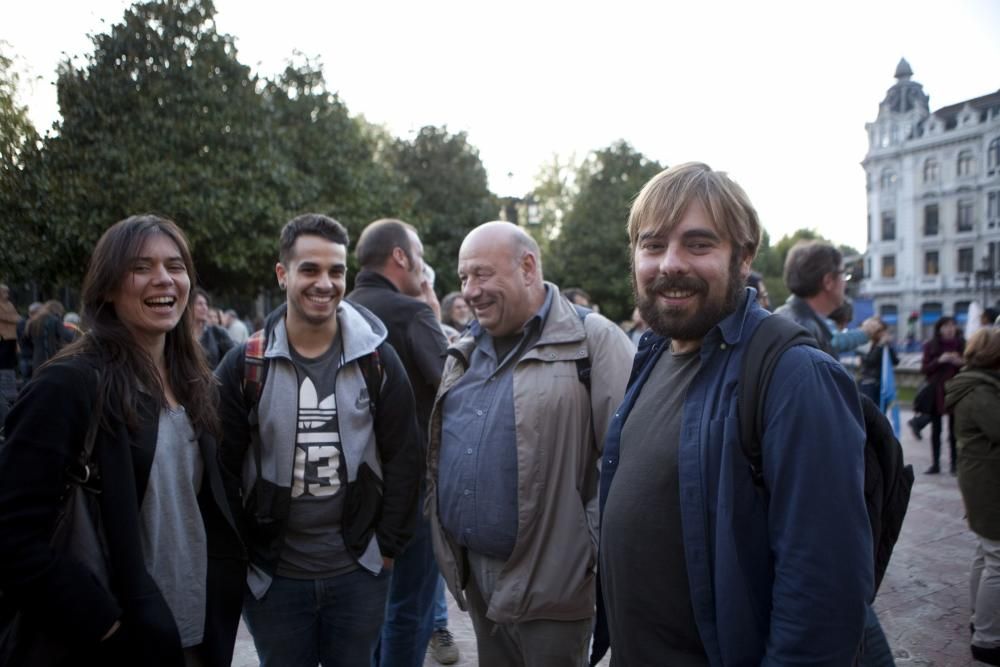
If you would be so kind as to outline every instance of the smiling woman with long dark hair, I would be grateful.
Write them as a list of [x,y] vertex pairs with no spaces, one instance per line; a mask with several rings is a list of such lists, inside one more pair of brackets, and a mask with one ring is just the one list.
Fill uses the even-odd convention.
[[[173,222],[151,214],[121,220],[106,231],[94,249],[83,286],[83,317],[88,333],[38,370],[17,401],[6,422],[7,441],[0,450],[0,584],[7,604],[19,607],[26,627],[40,629],[48,645],[66,649],[65,659],[54,650],[48,664],[157,665],[230,665],[240,611],[245,567],[244,551],[227,505],[216,457],[217,399],[213,377],[193,337],[189,297],[195,273],[185,236]],[[51,530],[91,427],[96,429],[91,460],[96,464],[99,515],[107,550],[108,582],[105,586],[82,554],[50,548]]]

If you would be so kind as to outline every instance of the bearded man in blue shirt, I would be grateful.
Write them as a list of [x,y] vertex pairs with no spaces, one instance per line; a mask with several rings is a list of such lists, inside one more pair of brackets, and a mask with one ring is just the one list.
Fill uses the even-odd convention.
[[856,655],[873,586],[872,540],[864,498],[864,429],[861,405],[852,379],[832,357],[808,345],[790,348],[780,357],[766,397],[763,430],[763,488],[755,485],[741,444],[737,404],[742,355],[755,328],[768,315],[745,282],[762,236],[757,214],[743,190],[726,175],[699,163],[685,163],[660,173],[645,185],[632,207],[628,225],[637,305],[650,330],[641,340],[625,400],[609,427],[602,456],[600,575],[611,641],[612,665],[850,665]]

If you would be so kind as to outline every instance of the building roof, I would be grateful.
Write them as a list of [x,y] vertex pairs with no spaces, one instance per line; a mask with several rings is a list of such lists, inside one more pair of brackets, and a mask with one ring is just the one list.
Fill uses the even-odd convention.
[[1000,113],[1000,90],[983,96],[982,96],[943,107],[932,113],[944,122],[947,128],[953,127],[956,123],[958,113],[968,105],[982,114],[986,113],[991,109],[996,108]]

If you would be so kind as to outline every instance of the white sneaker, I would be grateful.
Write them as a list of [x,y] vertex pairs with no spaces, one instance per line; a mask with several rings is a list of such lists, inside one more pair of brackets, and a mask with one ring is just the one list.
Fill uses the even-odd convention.
[[435,660],[441,664],[449,665],[457,662],[460,656],[458,648],[455,644],[453,636],[447,628],[442,628],[433,630],[429,645],[432,655]]

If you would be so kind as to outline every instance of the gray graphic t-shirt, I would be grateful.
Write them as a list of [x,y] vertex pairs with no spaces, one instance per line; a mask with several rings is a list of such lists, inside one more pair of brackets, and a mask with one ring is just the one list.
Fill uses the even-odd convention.
[[283,547],[277,569],[277,575],[291,578],[308,579],[335,576],[355,569],[358,565],[346,551],[341,532],[341,523],[345,493],[346,477],[342,456],[335,389],[336,374],[341,362],[341,346],[339,337],[328,351],[315,359],[303,358],[290,348],[292,358],[298,374],[299,388],[295,456],[290,507]]

